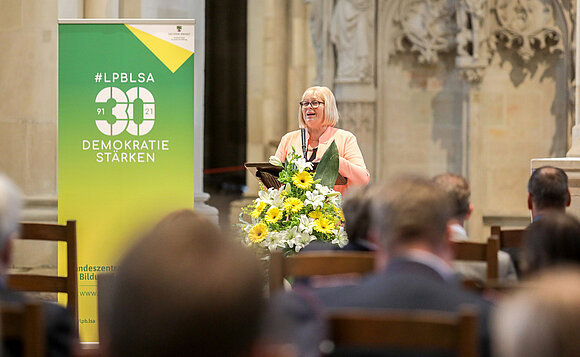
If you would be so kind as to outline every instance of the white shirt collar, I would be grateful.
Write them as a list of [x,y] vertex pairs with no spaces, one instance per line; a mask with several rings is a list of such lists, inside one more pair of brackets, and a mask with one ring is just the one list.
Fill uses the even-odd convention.
[[449,281],[455,281],[455,274],[453,270],[450,265],[438,256],[430,252],[424,250],[416,249],[409,249],[403,256],[408,259],[425,265],[431,268],[437,272],[444,280]]

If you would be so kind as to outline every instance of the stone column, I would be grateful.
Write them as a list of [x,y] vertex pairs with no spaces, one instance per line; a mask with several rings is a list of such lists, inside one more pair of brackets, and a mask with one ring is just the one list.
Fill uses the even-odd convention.
[[196,21],[195,28],[195,46],[194,69],[195,82],[194,87],[195,98],[194,99],[194,128],[195,132],[194,157],[194,168],[195,172],[194,183],[194,189],[195,193],[194,204],[195,210],[209,216],[217,225],[219,211],[215,208],[204,203],[209,199],[210,195],[203,190],[204,147],[204,122],[205,118],[204,114],[205,62],[205,0],[198,0],[193,2],[193,9],[192,13],[193,17]]
[[[0,115],[0,170],[12,179],[21,188],[25,201],[24,219],[30,221],[43,221],[56,222],[57,218],[56,149],[57,125],[57,26],[58,8],[56,0],[37,1],[33,0],[2,1],[0,16],[0,62],[0,97],[2,101]],[[56,271],[56,248],[49,246],[38,250],[37,242],[15,242],[13,267],[35,273],[52,273]]]
[[[247,161],[264,161],[274,153],[281,136],[287,129],[287,80],[289,56],[288,45],[289,36],[287,23],[288,19],[288,7],[286,1],[274,0],[248,0],[248,35],[247,56],[252,60],[248,60],[248,96]],[[255,195],[258,190],[258,184],[255,178],[247,174],[248,194]]]
[[313,49],[311,43],[306,16],[307,16],[306,6],[302,0],[292,0],[290,11],[291,24],[290,43],[290,60],[288,66],[287,103],[288,101],[286,120],[287,131],[298,129],[298,114],[300,109],[298,103],[305,89],[311,85],[309,81],[314,76],[314,72],[310,65],[309,59],[314,57]]
[[580,21],[578,21],[578,16],[580,13],[580,1],[576,1],[576,6],[575,37],[575,83],[575,124],[572,129],[572,144],[570,149],[567,153],[567,157],[580,157],[580,112],[579,108],[580,102],[580,88],[578,76],[580,75]]
[[194,87],[195,98],[194,99],[194,148],[195,152],[194,157],[194,168],[195,172],[194,183],[194,204],[195,210],[208,216],[217,223],[218,221],[218,210],[204,203],[210,198],[209,194],[203,191],[204,137],[204,112],[205,62],[205,0],[188,1],[184,0],[141,0],[141,6],[140,10],[142,18],[169,18],[182,19],[191,18],[195,19],[195,46],[194,69],[195,82]]
[[119,0],[85,0],[84,5],[84,18],[119,18]]
[[57,1],[16,0],[3,2],[0,18],[0,52],[4,54],[0,59],[0,97],[2,101],[0,116],[0,170],[12,178],[22,189],[25,199],[26,206],[24,218],[28,220],[56,221],[56,165],[57,81]]
[[141,0],[122,0],[119,6],[119,18],[141,18]]

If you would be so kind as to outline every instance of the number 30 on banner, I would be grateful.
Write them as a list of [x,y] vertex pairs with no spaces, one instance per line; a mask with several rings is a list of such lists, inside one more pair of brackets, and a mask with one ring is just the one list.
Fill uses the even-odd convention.
[[[111,124],[107,119],[96,119],[96,127],[104,134],[110,136],[115,136],[121,134],[126,130],[129,134],[136,136],[141,136],[145,135],[151,131],[155,122],[155,108],[154,97],[150,91],[142,87],[134,87],[125,92],[116,87],[104,87],[97,95],[95,101],[97,104],[106,103],[112,98],[117,104],[112,108],[111,112],[117,121]],[[143,104],[142,111],[143,121],[139,124],[135,121],[134,114],[134,105],[136,99],[140,99]],[[97,117],[105,116],[105,107],[97,107]]]

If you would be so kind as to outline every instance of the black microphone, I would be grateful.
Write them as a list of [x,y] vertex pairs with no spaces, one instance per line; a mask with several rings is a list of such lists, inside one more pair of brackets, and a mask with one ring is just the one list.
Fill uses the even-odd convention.
[[305,131],[305,128],[301,128],[301,134],[302,146],[303,156],[306,160],[307,156],[306,141]]

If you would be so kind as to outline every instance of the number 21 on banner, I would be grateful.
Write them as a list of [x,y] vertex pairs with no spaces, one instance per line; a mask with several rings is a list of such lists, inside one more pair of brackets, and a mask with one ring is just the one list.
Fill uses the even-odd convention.
[[[110,110],[116,121],[111,124],[108,120],[99,118],[107,115],[105,108],[101,106],[97,108],[97,116],[96,125],[100,132],[109,136],[115,136],[121,134],[126,130],[129,134],[136,136],[141,136],[145,135],[151,131],[155,122],[155,107],[154,98],[151,92],[145,88],[141,87],[134,87],[125,92],[116,87],[104,87],[97,95],[95,101],[97,104],[106,103],[110,100],[114,100],[115,106]],[[142,102],[142,122],[138,124],[135,120],[135,107],[137,98]]]

